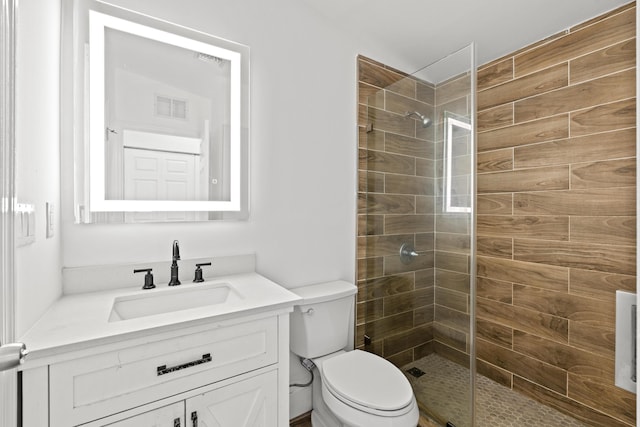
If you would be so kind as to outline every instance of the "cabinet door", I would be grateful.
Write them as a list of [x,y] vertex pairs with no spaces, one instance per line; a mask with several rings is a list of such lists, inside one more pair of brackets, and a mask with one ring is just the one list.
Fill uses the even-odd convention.
[[149,427],[185,427],[186,425],[184,418],[184,401],[176,402],[176,403],[134,416],[114,423],[108,424],[105,426],[112,427],[138,427],[142,426]]
[[186,400],[186,410],[187,426],[192,427],[277,427],[277,371],[271,371],[194,397]]

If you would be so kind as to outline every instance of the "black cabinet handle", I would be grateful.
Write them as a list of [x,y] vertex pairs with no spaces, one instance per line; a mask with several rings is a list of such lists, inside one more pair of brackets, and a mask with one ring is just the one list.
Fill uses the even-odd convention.
[[202,358],[197,360],[178,365],[170,367],[163,365],[157,367],[157,376],[159,376],[180,370],[191,367],[195,366],[212,361],[212,358],[209,352],[206,354],[202,355]]
[[192,427],[197,427],[198,425],[198,418],[197,411],[193,411],[191,414]]

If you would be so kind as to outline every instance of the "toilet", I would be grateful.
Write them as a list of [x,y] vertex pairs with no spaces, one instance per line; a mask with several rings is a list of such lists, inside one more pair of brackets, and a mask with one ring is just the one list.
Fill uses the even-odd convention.
[[349,344],[349,324],[352,320],[356,287],[344,280],[290,289],[302,298],[290,316],[290,350],[301,358],[311,360],[315,366],[312,394],[312,409],[311,419],[313,427],[414,427],[418,424],[419,410],[411,386],[401,371],[388,361],[374,354],[359,350],[345,351]]

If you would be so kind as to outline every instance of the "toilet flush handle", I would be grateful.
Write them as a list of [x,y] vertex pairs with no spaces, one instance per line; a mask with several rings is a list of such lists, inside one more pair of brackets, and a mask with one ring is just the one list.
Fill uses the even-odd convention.
[[313,308],[310,308],[306,310],[302,313],[309,315],[313,315],[315,311]]

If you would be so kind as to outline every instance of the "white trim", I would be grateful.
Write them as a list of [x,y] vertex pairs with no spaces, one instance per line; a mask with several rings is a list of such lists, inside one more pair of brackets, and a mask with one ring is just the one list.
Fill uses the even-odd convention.
[[[14,0],[2,0],[0,15],[0,168],[0,313],[0,344],[15,342],[15,248],[14,218],[15,210],[15,63],[15,45],[16,31],[15,24],[17,5]],[[0,372],[0,425],[12,426],[17,424],[17,377],[14,371]]]
[[0,20],[0,31],[2,43],[1,50],[0,89],[0,127],[2,134],[0,138],[0,210],[0,299],[2,315],[0,322],[0,342],[6,343],[15,341],[15,266],[14,262],[15,234],[14,228],[16,203],[15,186],[15,21],[16,5],[14,0],[2,0],[2,8]]
[[187,154],[200,155],[202,139],[198,138],[186,137],[163,134],[129,130],[123,130],[123,148],[132,148],[181,153]]

